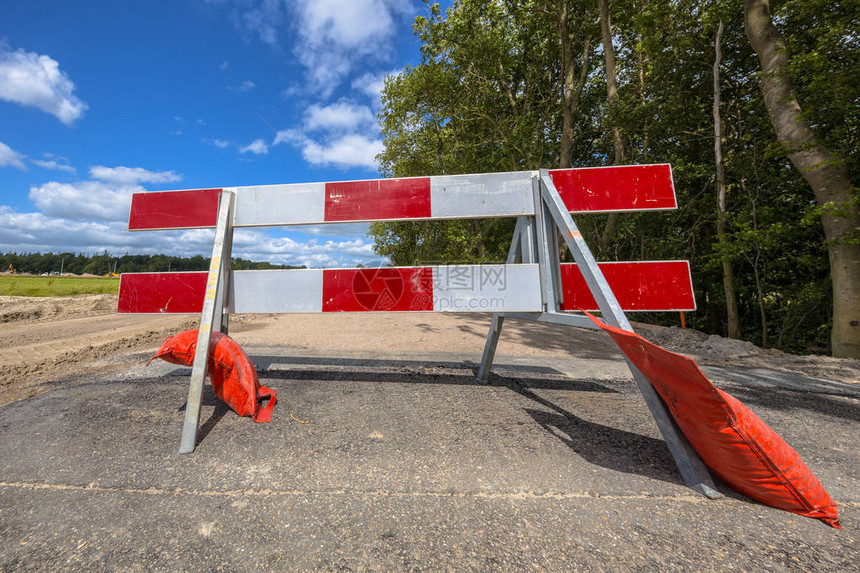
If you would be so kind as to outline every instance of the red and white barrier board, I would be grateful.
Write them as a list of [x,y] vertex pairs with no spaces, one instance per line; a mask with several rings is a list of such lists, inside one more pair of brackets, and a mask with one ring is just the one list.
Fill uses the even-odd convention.
[[[206,348],[214,330],[226,332],[230,313],[419,312],[492,312],[493,317],[476,378],[487,382],[506,314],[519,318],[591,328],[592,323],[573,311],[599,309],[610,325],[630,331],[625,311],[694,310],[695,306],[689,266],[685,261],[597,263],[570,213],[632,211],[677,208],[669,165],[596,168],[228,188],[134,194],[129,219],[129,230],[146,230],[216,227],[209,272],[122,274],[118,310],[122,313],[201,313],[196,348]],[[506,264],[429,266],[365,269],[304,269],[231,272],[230,265],[234,227],[487,217],[518,217]],[[707,495],[717,494],[704,466],[674,427],[666,408],[645,376],[630,362],[632,374],[687,484]],[[191,453],[195,449],[209,352],[198,352],[193,367],[179,452]],[[577,264],[560,264],[556,238],[560,233]]]
[[[517,265],[453,265],[367,269],[314,269],[235,271],[229,308],[231,313],[402,312],[537,312],[541,311],[540,280],[537,263]],[[695,304],[688,262],[683,261],[602,263],[600,267],[624,311],[664,311],[695,310]],[[207,277],[205,272],[122,274],[118,313],[199,313],[202,309]],[[597,306],[576,264],[562,264],[563,308],[569,310],[596,310]]]
[[[535,214],[531,183],[537,171],[505,173],[443,176],[340,182],[278,185],[226,188],[236,193],[235,227],[427,219],[505,217]],[[670,165],[652,165],[554,170],[549,172],[568,210],[572,212],[606,212],[675,209],[676,201]],[[129,230],[146,230],[215,227],[219,188],[196,190],[134,193],[129,220]]]

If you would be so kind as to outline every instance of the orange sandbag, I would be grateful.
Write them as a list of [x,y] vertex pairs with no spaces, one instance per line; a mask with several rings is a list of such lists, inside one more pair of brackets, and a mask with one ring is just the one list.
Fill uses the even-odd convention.
[[[155,358],[160,358],[165,361],[172,364],[188,366],[192,366],[195,354],[198,335],[198,330],[188,330],[165,338],[160,348],[149,360],[146,365],[147,367]],[[210,358],[214,349],[213,343],[217,344],[223,334],[219,332],[214,332],[210,342]]]
[[[277,400],[276,391],[260,385],[255,368],[240,346],[230,337],[216,331],[211,334],[208,370],[215,395],[226,403],[237,413],[242,416],[251,416],[255,422],[267,422],[271,420],[272,410]],[[193,365],[198,335],[198,330],[187,330],[165,339],[160,348],[147,364],[156,358],[160,358],[170,363],[188,366]],[[268,404],[262,408],[261,401],[266,398],[270,398]]]
[[773,430],[738,400],[713,386],[692,359],[668,351],[631,332],[607,325],[586,312],[594,323],[609,333],[618,346],[651,383],[664,400],[678,425],[700,457],[725,483],[741,493],[768,505],[820,520],[840,530],[836,505],[797,453]]

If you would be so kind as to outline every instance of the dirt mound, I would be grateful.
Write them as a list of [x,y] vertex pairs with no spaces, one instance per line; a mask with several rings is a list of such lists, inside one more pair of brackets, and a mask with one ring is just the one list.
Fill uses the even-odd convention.
[[116,311],[117,295],[105,294],[81,295],[66,297],[34,297],[0,296],[0,323],[23,321],[58,320],[66,318],[99,315]]
[[725,338],[717,335],[709,335],[696,330],[671,327],[638,330],[643,337],[669,350],[690,356],[702,364],[754,366],[797,372],[809,376],[856,383],[860,383],[860,361],[813,355],[791,355],[778,350],[761,348],[750,342]]
[[85,379],[108,369],[120,369],[130,366],[129,353],[152,350],[166,336],[194,326],[195,320],[185,315],[116,315],[117,295],[103,294],[48,298],[0,296],[0,364],[0,405],[37,394],[52,388],[55,381],[76,378]]
[[676,352],[695,355],[701,359],[709,361],[728,361],[760,355],[763,349],[762,349],[749,342],[745,341],[724,338],[717,335],[709,335],[693,329],[683,329],[676,327],[671,327],[666,329],[642,331],[642,335],[651,341],[669,350]]

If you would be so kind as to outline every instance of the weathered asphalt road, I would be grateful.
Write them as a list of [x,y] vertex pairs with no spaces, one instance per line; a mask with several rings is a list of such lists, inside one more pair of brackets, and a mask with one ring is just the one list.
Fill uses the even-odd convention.
[[299,357],[282,348],[248,347],[263,382],[280,392],[272,423],[258,425],[225,409],[207,388],[199,449],[191,456],[176,454],[190,369],[160,363],[0,407],[0,570],[441,570],[857,570],[860,505],[858,442],[860,400],[855,389],[792,377],[769,380],[769,371],[710,370],[715,383],[751,407],[799,452],[837,502],[845,531],[755,503],[721,486],[726,498],[712,502],[685,488],[632,380],[615,361],[500,357],[490,385],[474,383],[474,364],[457,355]]

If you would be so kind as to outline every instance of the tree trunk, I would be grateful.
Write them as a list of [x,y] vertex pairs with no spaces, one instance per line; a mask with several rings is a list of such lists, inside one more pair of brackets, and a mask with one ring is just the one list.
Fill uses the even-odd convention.
[[751,45],[758,55],[762,69],[761,84],[766,106],[778,139],[787,152],[790,159],[811,187],[818,203],[823,206],[822,223],[827,240],[833,292],[833,325],[831,335],[831,349],[833,356],[860,358],[860,246],[845,240],[860,227],[860,212],[851,188],[848,171],[844,159],[837,156],[819,141],[802,115],[802,111],[794,93],[788,73],[788,57],[771,17],[768,0],[744,0],[745,31]]
[[[764,295],[763,284],[760,267],[762,255],[762,248],[758,239],[755,243],[755,257],[751,258],[747,254],[747,258],[753,270],[760,316],[762,340],[761,347],[768,347],[769,341],[768,335],[767,316],[764,300]],[[740,182],[741,189],[745,192],[750,199],[753,230],[758,232],[757,207],[756,207],[758,191],[755,198],[751,196],[746,186],[745,178],[741,177]],[[752,161],[755,162],[755,156]]]
[[568,25],[568,12],[567,3],[563,0],[559,0],[555,5],[557,31],[562,51],[561,73],[562,85],[562,116],[563,120],[560,144],[559,168],[567,168],[571,166],[571,155],[575,117],[578,107],[581,94],[587,78],[590,55],[590,36],[586,36],[582,56],[582,67],[577,81],[575,63],[573,53],[573,48]]
[[714,97],[713,106],[714,128],[714,143],[716,170],[717,194],[717,228],[718,242],[721,248],[721,258],[723,273],[723,285],[726,302],[727,320],[727,334],[729,338],[736,339],[740,338],[739,312],[734,282],[733,266],[726,249],[728,245],[727,226],[728,219],[726,205],[726,193],[727,189],[722,145],[723,135],[720,108],[721,96],[720,83],[721,41],[724,28],[724,22],[720,20],[715,39],[715,59],[713,69],[713,83]]
[[[608,0],[598,0],[599,19],[600,19],[606,76],[608,103],[610,107],[618,101],[615,54],[612,39]],[[600,251],[604,252],[608,249],[617,228],[619,213],[610,213],[608,217],[598,245]],[[620,128],[613,118],[612,122],[614,155],[614,165],[624,165],[624,144]]]
[[[602,36],[602,43],[605,65],[608,103],[611,106],[617,102],[618,97],[615,54],[612,39],[610,18],[608,0],[598,0],[598,5]],[[624,146],[621,131],[614,120],[612,125],[613,133],[614,157],[616,166],[624,163]]]
[[573,135],[573,114],[572,105],[575,92],[575,68],[573,58],[573,52],[567,24],[567,2],[561,1],[556,3],[557,31],[561,45],[562,53],[561,71],[562,79],[562,105],[563,121],[560,144],[559,168],[565,168],[570,167],[570,159]]
[[[640,103],[643,109],[646,107],[647,101],[645,90],[645,76],[646,58],[644,54],[644,50],[638,49],[638,67],[640,95]],[[643,114],[642,137],[642,154],[643,162],[647,163],[649,151],[649,126],[647,114]],[[638,35],[639,40],[641,43],[641,35]]]
[[485,261],[486,253],[486,248],[480,219],[472,219],[472,231],[476,239],[476,244],[478,261],[482,263]]
[[[577,83],[575,62],[573,55],[573,47],[568,26],[568,18],[567,3],[563,0],[558,0],[555,5],[557,32],[560,41],[562,54],[561,70],[562,88],[562,112],[563,122],[560,143],[559,168],[571,168],[571,155],[574,127],[574,122],[583,88],[587,79],[590,59],[590,50],[591,36],[586,36],[584,43],[582,57],[582,66]],[[557,237],[561,262],[566,262],[570,256],[563,236],[558,232]]]

